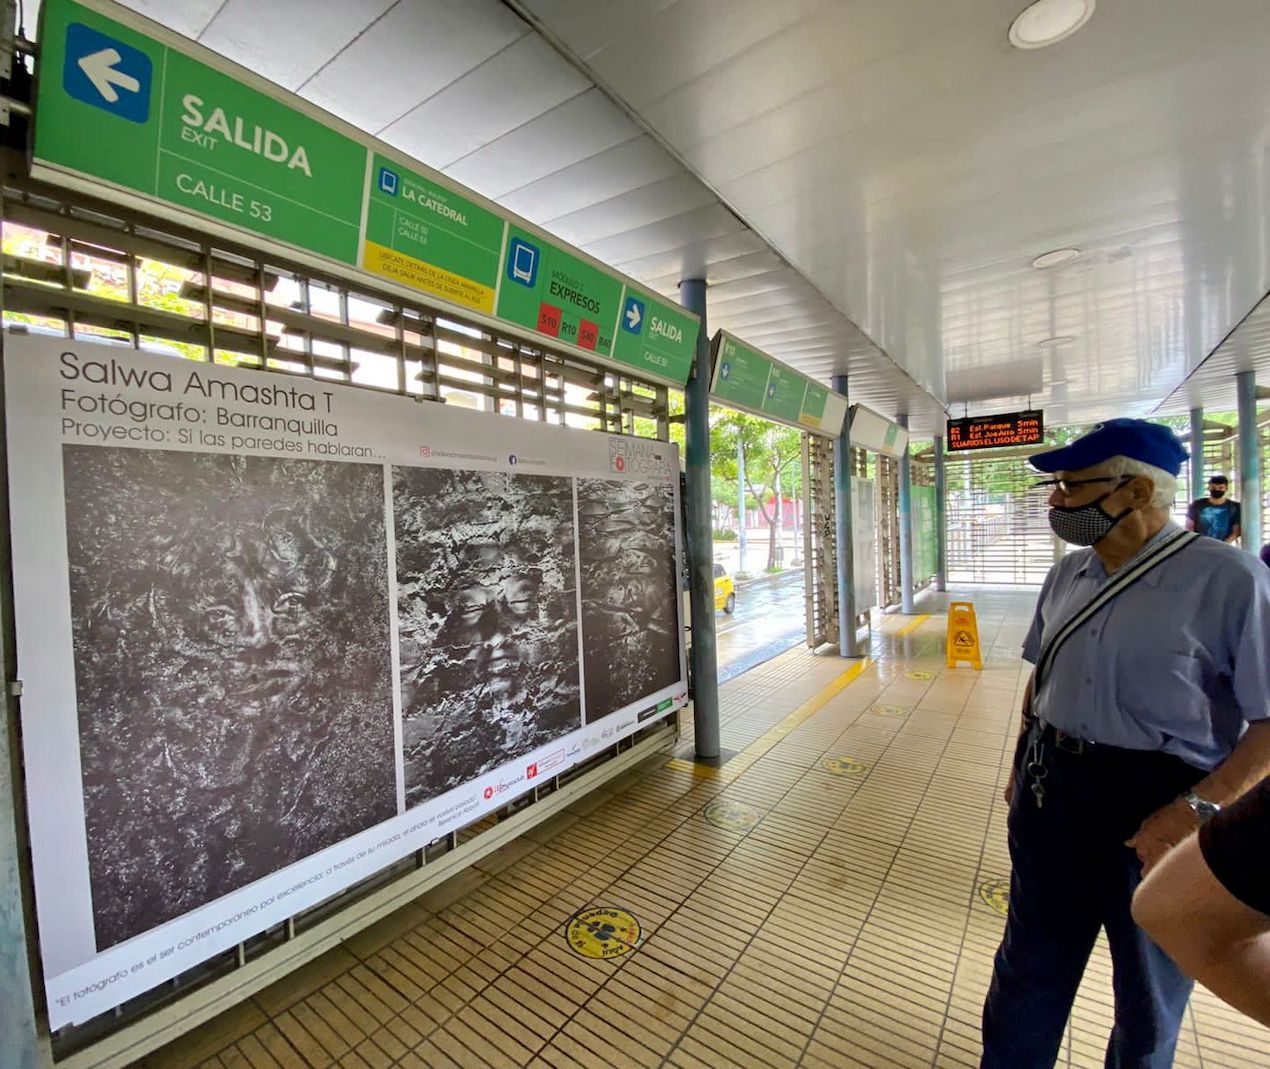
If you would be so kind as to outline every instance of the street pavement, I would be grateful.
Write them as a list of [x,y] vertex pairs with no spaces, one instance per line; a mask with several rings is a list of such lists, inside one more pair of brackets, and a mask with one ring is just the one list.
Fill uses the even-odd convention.
[[718,676],[721,684],[804,641],[806,637],[805,618],[804,573],[801,567],[774,578],[765,577],[752,585],[738,586],[736,609],[732,617],[718,610],[715,615],[718,655]]

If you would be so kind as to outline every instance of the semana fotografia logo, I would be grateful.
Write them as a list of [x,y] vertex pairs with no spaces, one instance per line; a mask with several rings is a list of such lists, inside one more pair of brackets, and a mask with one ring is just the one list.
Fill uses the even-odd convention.
[[660,443],[644,440],[614,436],[609,438],[609,471],[619,474],[644,476],[665,476],[673,470],[673,459],[664,453]]

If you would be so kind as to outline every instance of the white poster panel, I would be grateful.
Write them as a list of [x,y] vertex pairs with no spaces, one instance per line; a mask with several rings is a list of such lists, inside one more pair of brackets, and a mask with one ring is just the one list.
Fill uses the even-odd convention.
[[852,476],[851,480],[852,504],[853,577],[855,587],[855,604],[857,612],[864,612],[878,604],[877,564],[877,510],[874,480]]
[[680,621],[677,447],[481,413],[316,380],[153,356],[87,342],[9,336],[5,360],[13,560],[25,771],[42,957],[52,1028],[85,1021],[327,898],[452,830],[469,823],[686,702],[686,670]]

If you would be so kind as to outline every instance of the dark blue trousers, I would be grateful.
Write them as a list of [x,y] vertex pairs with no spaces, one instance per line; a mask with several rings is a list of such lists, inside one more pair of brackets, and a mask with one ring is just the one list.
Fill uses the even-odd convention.
[[[1168,1069],[1172,1064],[1179,1028],[1193,984],[1131,919],[1131,900],[1142,874],[1135,852],[1123,845],[1147,816],[1193,786],[1205,773],[1170,755],[1097,746],[1075,753],[1042,739],[1036,727],[1016,751],[1016,788],[1008,819],[1012,875],[1008,918],[984,1012],[982,1069],[1051,1069],[1055,1064],[1064,1030],[1086,965],[1101,929],[1107,931],[1114,971],[1115,1020],[1106,1055],[1106,1069]],[[1038,808],[1033,789],[1036,757],[1043,768],[1043,805]]]

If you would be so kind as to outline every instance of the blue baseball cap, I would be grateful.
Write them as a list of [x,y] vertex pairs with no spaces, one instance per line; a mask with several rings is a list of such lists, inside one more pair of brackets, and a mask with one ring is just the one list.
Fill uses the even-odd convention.
[[1102,423],[1069,445],[1031,456],[1028,461],[1040,472],[1075,471],[1094,466],[1114,456],[1124,456],[1152,465],[1176,476],[1189,453],[1174,432],[1164,425],[1131,418],[1115,418]]

